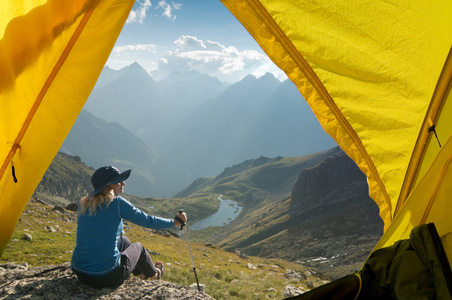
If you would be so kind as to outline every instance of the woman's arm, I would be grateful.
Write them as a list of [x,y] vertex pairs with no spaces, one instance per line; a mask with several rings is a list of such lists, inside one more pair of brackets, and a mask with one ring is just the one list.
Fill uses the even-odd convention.
[[121,217],[137,225],[148,228],[155,229],[161,229],[170,228],[175,225],[175,220],[163,218],[152,216],[142,211],[125,199],[119,196],[118,198],[119,206],[119,213]]

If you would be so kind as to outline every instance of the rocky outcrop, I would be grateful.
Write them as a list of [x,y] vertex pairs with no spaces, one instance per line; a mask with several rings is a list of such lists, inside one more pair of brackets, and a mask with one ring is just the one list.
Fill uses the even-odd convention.
[[67,155],[63,153],[59,152],[55,157],[42,179],[35,192],[35,197],[39,197],[45,199],[46,201],[55,205],[59,205],[66,206],[67,204],[76,202],[84,196],[88,194],[92,191],[91,176],[94,171],[83,163],[79,157]]
[[0,298],[5,299],[21,299],[25,298],[34,299],[163,299],[167,300],[176,299],[214,299],[208,295],[195,289],[162,280],[157,281],[149,280],[143,280],[136,278],[130,278],[117,288],[113,288],[95,289],[81,283],[73,273],[69,262],[63,264],[57,265],[38,267],[30,269],[25,265],[17,265],[11,263],[0,265]]
[[[254,209],[259,213],[249,214],[246,219],[247,224],[242,226],[244,234],[234,234],[241,242],[233,246],[250,255],[264,257],[276,257],[298,262],[303,265],[316,268],[334,279],[347,274],[361,266],[383,233],[383,223],[378,214],[378,207],[368,194],[368,187],[366,178],[354,162],[341,149],[335,149],[330,154],[316,165],[305,169],[300,173],[293,187],[291,195],[281,201],[273,200],[266,207]],[[225,248],[230,246],[218,243]],[[252,227],[252,231],[244,232]]]
[[309,229],[312,234],[319,238],[332,237],[347,237],[371,235],[381,236],[384,224],[378,214],[378,207],[368,194],[368,187],[366,178],[354,162],[343,151],[329,157],[316,167],[304,170],[300,175],[292,190],[292,198],[290,210],[291,214],[291,220],[300,228]]

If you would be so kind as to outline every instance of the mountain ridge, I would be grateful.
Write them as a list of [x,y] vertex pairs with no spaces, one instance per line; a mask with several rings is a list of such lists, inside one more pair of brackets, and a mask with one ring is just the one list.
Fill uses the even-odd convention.
[[[89,124],[80,124],[82,118],[78,119],[63,145],[62,151],[78,156],[94,169],[102,164],[120,164],[125,168],[140,169],[141,164],[147,167],[135,175],[140,176],[140,183],[147,183],[152,188],[145,190],[135,190],[137,185],[128,186],[133,192],[142,196],[172,196],[185,188],[197,178],[215,176],[228,166],[261,156],[273,157],[280,156],[298,156],[316,152],[335,146],[335,142],[323,131],[298,91],[290,81],[280,82],[270,73],[259,78],[249,75],[236,84],[224,84],[216,78],[195,72],[174,74],[161,82],[154,81],[150,75],[137,63],[120,70],[104,69],[84,109],[95,117],[113,123],[118,123],[132,135],[142,140],[143,151],[153,152],[152,163],[131,161],[120,153],[114,154],[115,150],[124,151],[124,140],[105,150],[93,147],[91,132],[97,132],[100,127],[88,128]],[[109,162],[99,158],[103,151],[109,152],[107,156]],[[98,135],[110,136],[112,132],[105,132]],[[102,121],[91,121],[95,125]],[[79,134],[82,127],[84,134]]]
[[[301,112],[310,110],[294,86],[291,82],[280,83],[272,74],[258,79],[252,76],[245,77],[242,81],[231,86],[216,98],[210,99],[203,103],[195,113],[190,116],[180,125],[180,129],[173,135],[166,138],[166,142],[156,148],[163,160],[170,161],[180,169],[190,170],[193,177],[208,177],[219,173],[225,167],[239,163],[244,160],[262,156],[272,157],[279,156],[296,156],[305,155],[326,149],[335,145],[334,141],[324,132],[313,115]],[[290,92],[286,92],[283,96],[274,93],[290,87]],[[308,138],[305,137],[306,127],[310,128]],[[281,101],[286,101],[285,105],[276,105]],[[314,138],[316,143],[308,142]],[[283,89],[278,89],[281,85],[285,85]],[[217,161],[223,162],[219,166]],[[248,96],[253,93],[253,97]]]
[[135,174],[128,183],[128,187],[137,192],[137,195],[147,195],[158,192],[162,188],[158,186],[155,180],[155,176],[151,171],[155,165],[158,158],[157,153],[140,139],[132,134],[118,123],[108,122],[97,118],[85,110],[82,110],[77,120],[60,149],[60,151],[71,155],[76,155],[80,157],[82,161],[92,168],[96,169],[102,166],[113,165],[122,170],[133,168]]

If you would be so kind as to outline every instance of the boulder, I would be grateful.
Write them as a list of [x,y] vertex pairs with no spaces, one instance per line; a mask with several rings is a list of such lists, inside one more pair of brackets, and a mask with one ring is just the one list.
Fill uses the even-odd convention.
[[32,235],[28,234],[29,233],[24,233],[22,237],[21,238],[21,239],[31,242],[32,240]]
[[78,207],[77,208],[77,203],[71,203],[66,206],[66,210],[72,211],[76,212]]

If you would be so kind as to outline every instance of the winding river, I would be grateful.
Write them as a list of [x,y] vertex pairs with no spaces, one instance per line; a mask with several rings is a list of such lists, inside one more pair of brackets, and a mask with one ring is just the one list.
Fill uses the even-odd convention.
[[223,200],[221,195],[217,198],[220,200],[220,204],[219,208],[216,213],[191,225],[190,224],[189,229],[194,230],[199,230],[204,229],[210,226],[223,226],[228,224],[234,220],[240,213],[243,208],[237,204],[237,202],[229,199]]

